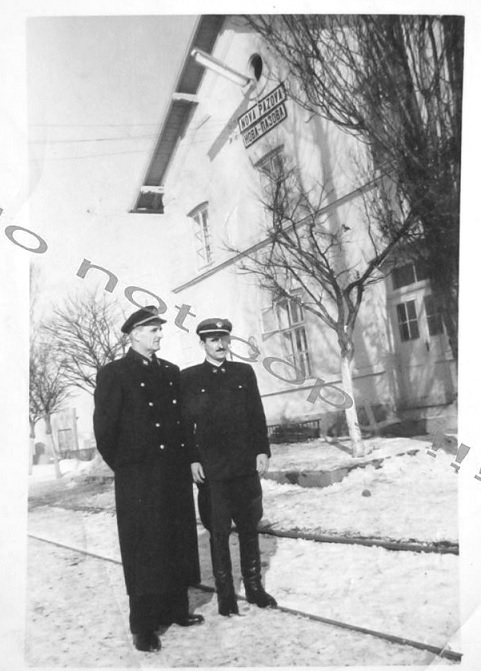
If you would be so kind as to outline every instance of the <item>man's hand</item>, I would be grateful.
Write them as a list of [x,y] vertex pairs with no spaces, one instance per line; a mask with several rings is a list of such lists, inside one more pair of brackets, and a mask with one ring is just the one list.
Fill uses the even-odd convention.
[[200,484],[204,482],[205,478],[204,471],[202,466],[200,462],[195,462],[191,464],[191,470],[193,479],[195,483]]
[[259,474],[261,476],[266,473],[269,467],[269,458],[266,454],[262,453],[257,455],[257,461],[256,468],[257,466],[257,471]]

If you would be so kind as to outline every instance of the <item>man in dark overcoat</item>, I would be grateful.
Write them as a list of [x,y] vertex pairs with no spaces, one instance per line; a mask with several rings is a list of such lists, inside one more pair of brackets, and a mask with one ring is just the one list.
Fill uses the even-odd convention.
[[238,531],[242,574],[247,601],[262,608],[277,606],[275,599],[264,590],[261,581],[261,565],[257,526],[262,516],[262,493],[260,477],[268,468],[270,453],[265,416],[254,371],[249,364],[227,361],[232,325],[229,320],[213,318],[202,321],[196,329],[207,358],[203,363],[181,371],[181,391],[185,439],[189,451],[193,478],[198,487],[198,502],[201,521],[210,533],[212,564],[216,587],[219,613],[225,616],[239,613],[234,589],[229,542],[232,520]]
[[125,357],[108,364],[99,371],[95,393],[94,429],[99,453],[114,472],[117,519],[121,555],[130,608],[130,626],[136,648],[143,651],[160,650],[160,640],[156,632],[160,625],[178,624],[184,626],[201,623],[202,616],[189,613],[188,587],[200,582],[196,524],[189,456],[181,440],[179,385],[179,367],[154,355],[160,346],[163,320],[153,305],[134,312],[122,326],[122,333],[129,334],[131,346]]

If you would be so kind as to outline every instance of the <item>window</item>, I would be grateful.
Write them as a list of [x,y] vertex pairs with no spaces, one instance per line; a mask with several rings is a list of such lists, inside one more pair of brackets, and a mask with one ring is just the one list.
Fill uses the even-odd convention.
[[58,447],[60,454],[62,458],[68,458],[70,452],[75,450],[74,436],[73,432],[71,428],[64,429],[59,429],[57,433]]
[[281,146],[272,151],[257,163],[257,166],[262,173],[271,181],[279,178],[283,171],[284,166],[283,155],[283,146]]
[[163,197],[163,187],[153,186],[145,186],[147,185],[141,187],[140,193],[135,207],[134,212],[145,213],[164,214]]
[[283,207],[287,196],[285,167],[284,162],[283,145],[268,154],[256,165],[260,172],[263,189],[269,205],[277,210]]
[[249,67],[254,77],[257,82],[259,81],[262,75],[264,66],[262,57],[258,53],[254,53],[251,57],[249,61]]
[[208,203],[203,203],[188,215],[193,219],[194,225],[194,241],[198,268],[202,268],[210,264],[213,259],[213,251],[209,224],[208,211]]
[[397,315],[401,341],[413,340],[419,338],[419,330],[415,302],[413,299],[404,303],[401,303],[396,306],[397,310]]
[[262,333],[266,338],[278,331],[278,327],[277,322],[275,308],[271,306],[263,309],[261,313]]
[[306,377],[311,376],[311,369],[307,338],[304,321],[304,312],[301,306],[295,301],[291,299],[282,299],[272,306],[262,311],[262,330],[265,338],[277,332],[281,337],[282,357],[293,364]]
[[431,336],[442,334],[444,329],[443,330],[442,310],[443,312],[442,302],[436,297],[429,295],[424,297],[424,302],[429,334]]
[[424,264],[420,262],[416,262],[403,265],[393,269],[392,274],[393,289],[397,289],[429,278]]

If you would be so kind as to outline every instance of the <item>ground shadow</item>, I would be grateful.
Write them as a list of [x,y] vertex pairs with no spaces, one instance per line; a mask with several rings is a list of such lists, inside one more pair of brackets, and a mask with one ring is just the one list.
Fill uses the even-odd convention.
[[[210,551],[209,534],[199,522],[198,531],[199,557],[201,569],[201,589],[194,588],[190,590],[189,596],[191,611],[212,602],[217,610],[217,601]],[[241,597],[245,595],[241,572],[239,543],[237,531],[233,528],[231,532],[229,541],[235,592]],[[266,588],[266,575],[269,569],[271,556],[276,552],[277,541],[275,537],[259,534],[259,540],[261,559],[262,583]]]

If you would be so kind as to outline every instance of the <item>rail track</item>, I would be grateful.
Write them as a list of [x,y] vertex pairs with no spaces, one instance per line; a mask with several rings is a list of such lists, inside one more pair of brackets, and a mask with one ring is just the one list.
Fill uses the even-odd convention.
[[352,536],[344,536],[336,534],[310,533],[296,530],[294,531],[285,531],[274,529],[266,525],[259,527],[259,532],[266,535],[270,535],[283,538],[300,539],[323,543],[336,543],[354,545],[360,545],[370,547],[381,547],[385,549],[394,551],[417,552],[459,555],[459,544],[445,541],[431,543],[415,541],[391,541],[386,539],[374,537]]
[[[395,644],[412,647],[421,650],[432,653],[440,657],[456,662],[460,662],[462,658],[462,654],[458,652],[411,639],[382,632],[368,628],[325,617],[278,605],[277,610],[297,617],[301,617],[347,630],[376,637]],[[29,533],[26,535],[32,539],[49,544],[97,559],[101,561],[109,562],[121,566],[121,561],[111,558],[70,545],[66,544],[43,537],[37,534]],[[200,584],[193,589],[205,592],[215,592],[215,588]],[[239,600],[246,600],[242,595],[237,595]]]
[[[415,552],[459,555],[459,544],[446,541],[435,542],[407,541],[397,541],[377,537],[355,536],[345,536],[338,534],[328,534],[317,532],[307,532],[299,530],[282,530],[276,529],[269,525],[266,524],[259,526],[259,532],[265,535],[284,538],[307,540],[320,543],[333,543],[364,546],[369,547],[381,547],[388,550],[394,551]],[[105,512],[105,508],[74,503],[65,503],[51,502],[39,500],[35,503],[30,503],[30,511],[40,506],[47,505],[53,508],[59,508],[81,512],[96,513]],[[115,514],[113,508],[111,514]]]

